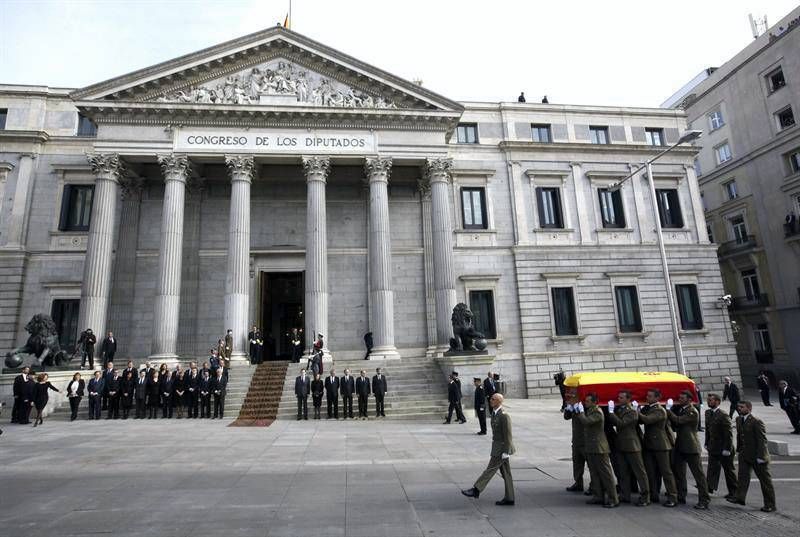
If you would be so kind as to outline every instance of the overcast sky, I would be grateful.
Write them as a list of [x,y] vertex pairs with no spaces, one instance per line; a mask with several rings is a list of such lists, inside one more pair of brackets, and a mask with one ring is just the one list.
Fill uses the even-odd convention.
[[[551,103],[656,106],[704,68],[721,64],[753,40],[747,15],[766,16],[772,25],[798,5],[796,0],[679,0],[656,2],[651,0],[559,1],[521,0],[293,0],[293,30],[406,79],[421,79],[426,87],[455,100],[488,101],[513,101],[523,89],[531,102],[547,93]],[[290,1],[286,0],[0,0],[0,83],[38,84],[65,87],[82,87],[271,26],[284,19]]]

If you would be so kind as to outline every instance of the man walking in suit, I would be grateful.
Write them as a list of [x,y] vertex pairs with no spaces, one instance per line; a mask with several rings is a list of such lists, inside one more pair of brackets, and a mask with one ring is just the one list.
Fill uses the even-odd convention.
[[792,434],[800,434],[800,399],[795,391],[788,384],[787,380],[780,380],[778,390],[780,408],[785,411],[790,422],[793,428]]
[[117,348],[117,342],[113,334],[110,330],[102,342],[101,347],[101,355],[104,365],[109,362],[113,361]]
[[340,381],[340,389],[343,405],[343,419],[349,418],[353,419],[353,395],[355,391],[355,380],[350,374],[349,369],[345,369]]
[[620,476],[621,502],[630,503],[634,479],[638,485],[639,499],[636,506],[646,506],[650,504],[649,484],[642,456],[641,433],[638,423],[638,412],[631,404],[632,395],[630,391],[625,390],[618,392],[617,405],[609,401],[608,408],[609,412],[608,417],[610,423],[616,427],[616,436],[614,441],[619,463],[618,468]]
[[356,381],[355,388],[358,399],[358,404],[359,418],[363,419],[367,419],[368,415],[368,399],[371,391],[370,386],[370,381],[366,374],[366,370],[361,370],[360,375]]
[[105,388],[105,384],[100,372],[99,370],[94,372],[94,378],[90,380],[88,385],[89,401],[89,420],[99,420],[101,413],[101,401]]
[[479,477],[471,489],[461,491],[465,496],[477,498],[486,487],[493,476],[499,470],[504,480],[505,488],[504,498],[496,502],[496,505],[513,506],[515,502],[514,486],[510,468],[510,456],[514,454],[515,450],[512,437],[511,420],[502,408],[503,396],[495,392],[489,403],[492,409],[491,424],[493,432],[492,444],[489,463],[484,471]]
[[585,398],[583,404],[578,404],[575,409],[577,413],[572,418],[580,421],[583,426],[584,434],[585,452],[591,480],[593,487],[594,498],[586,503],[595,504],[601,504],[605,507],[610,508],[618,507],[620,502],[617,494],[613,471],[610,460],[610,449],[604,427],[604,415],[597,403],[597,395],[593,393],[588,393]]
[[20,417],[22,413],[23,404],[25,404],[24,393],[30,370],[29,366],[25,366],[17,377],[15,377],[13,384],[13,402],[11,423],[19,423],[22,421]]
[[688,466],[695,480],[698,492],[698,502],[694,507],[698,509],[708,509],[710,499],[706,477],[703,472],[700,457],[702,451],[697,436],[697,427],[699,415],[693,404],[693,393],[685,389],[679,395],[677,404],[668,409],[668,417],[671,423],[676,429],[676,443],[673,454],[673,468],[678,494],[678,503],[685,503],[688,490],[686,474],[686,467]]
[[737,436],[737,449],[739,456],[738,488],[735,499],[728,499],[729,502],[744,505],[750,482],[751,470],[754,471],[760,483],[764,504],[760,511],[773,513],[776,509],[776,499],[769,466],[770,460],[764,422],[752,415],[752,403],[748,401],[740,401],[737,410],[740,416],[736,418]]
[[327,405],[327,419],[333,418],[338,419],[338,400],[340,383],[339,378],[335,376],[335,372],[332,368],[329,375],[325,381],[325,386]]
[[222,419],[224,415],[224,407],[227,385],[227,378],[224,374],[223,368],[218,368],[216,371],[216,375],[211,381],[210,386],[214,399],[214,416],[212,417]]
[[450,424],[451,422],[453,411],[455,410],[458,421],[462,424],[467,422],[463,414],[461,403],[462,395],[460,383],[458,379],[458,373],[454,371],[451,374],[449,378],[448,389],[448,400],[449,404],[447,416],[443,424]]
[[306,369],[304,368],[300,370],[300,375],[296,377],[294,390],[297,400],[297,421],[303,419],[307,420],[308,408],[308,398],[310,391],[310,380],[306,373]]
[[660,405],[661,391],[655,388],[647,390],[647,404],[639,409],[639,423],[644,424],[644,456],[651,497],[651,501],[657,501],[660,491],[659,474],[663,480],[667,496],[667,500],[663,505],[671,508],[677,506],[677,489],[671,463],[671,453],[675,442],[668,424],[667,411]]
[[712,393],[707,396],[707,403],[708,409],[705,413],[706,418],[705,445],[708,454],[707,477],[709,492],[711,493],[718,488],[721,467],[723,469],[728,493],[725,498],[735,498],[737,489],[737,480],[733,461],[734,451],[732,429],[732,422],[729,415],[720,410],[721,399],[718,394]]
[[479,422],[480,429],[477,435],[487,435],[486,422],[486,413],[485,409],[486,401],[485,392],[479,377],[473,379],[475,388],[474,395],[474,409]]
[[489,371],[486,378],[483,382],[483,386],[486,397],[488,403],[492,395],[497,392],[496,381],[495,381],[493,372]]
[[763,404],[766,406],[773,406],[770,401],[770,383],[769,378],[764,370],[761,370],[757,378],[757,383],[758,387],[762,400]]
[[388,386],[386,378],[382,373],[381,368],[376,368],[376,375],[373,376],[372,381],[372,392],[375,398],[376,412],[376,417],[385,417],[384,404],[385,395],[388,390]]
[[146,372],[144,369],[140,371],[136,384],[134,394],[136,406],[136,413],[135,415],[136,419],[144,419],[146,414],[145,410],[147,394],[147,383]]
[[738,386],[734,383],[732,381],[730,377],[724,377],[723,401],[726,400],[730,401],[729,416],[732,418],[740,400],[740,392]]

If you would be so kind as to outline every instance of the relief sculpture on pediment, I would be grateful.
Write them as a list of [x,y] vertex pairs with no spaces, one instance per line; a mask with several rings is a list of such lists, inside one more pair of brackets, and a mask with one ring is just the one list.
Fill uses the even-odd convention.
[[258,104],[275,104],[275,97],[284,99],[279,104],[291,104],[298,103],[303,105],[354,108],[397,108],[396,104],[380,96],[373,96],[363,91],[359,91],[317,73],[300,68],[287,61],[278,61],[258,66],[227,76],[223,79],[209,82],[186,89],[168,93],[157,99],[161,102],[170,102],[247,105]]

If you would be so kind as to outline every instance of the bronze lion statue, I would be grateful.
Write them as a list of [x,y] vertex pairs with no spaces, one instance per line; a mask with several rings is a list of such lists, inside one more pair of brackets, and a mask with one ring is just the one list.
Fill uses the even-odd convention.
[[26,324],[25,329],[30,335],[25,345],[10,352],[6,355],[5,364],[7,368],[16,368],[21,366],[23,362],[22,354],[29,354],[35,357],[35,365],[57,366],[68,363],[72,358],[60,348],[59,338],[55,323],[49,315],[43,314],[37,314]]
[[458,303],[453,310],[451,318],[454,336],[450,341],[450,351],[460,351],[483,350],[486,346],[484,335],[477,331],[473,324],[473,314],[466,304],[462,303]]

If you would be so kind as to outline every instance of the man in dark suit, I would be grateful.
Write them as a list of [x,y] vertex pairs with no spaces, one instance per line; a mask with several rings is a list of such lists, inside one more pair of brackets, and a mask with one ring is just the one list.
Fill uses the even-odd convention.
[[793,428],[792,434],[800,434],[800,399],[795,391],[788,384],[787,380],[780,380],[778,390],[780,408],[785,411],[790,422]]
[[108,410],[109,388],[110,382],[113,377],[115,373],[114,366],[113,362],[107,362],[104,370],[102,376],[104,383],[104,391],[102,394],[102,406],[101,410]]
[[709,491],[710,493],[718,489],[720,474],[720,469],[723,469],[728,493],[725,498],[735,498],[737,487],[737,479],[733,459],[735,451],[733,444],[732,425],[731,418],[720,409],[721,399],[718,394],[712,393],[707,396],[708,411],[706,410],[705,448],[708,454],[707,477]]
[[173,397],[174,373],[168,369],[161,377],[159,381],[159,392],[162,411],[162,419],[172,418],[173,412]]
[[474,407],[476,415],[479,421],[480,429],[478,435],[487,435],[486,422],[486,413],[485,409],[486,401],[485,392],[479,377],[474,377],[474,384],[475,388],[474,395]]
[[211,389],[214,399],[214,418],[222,419],[224,415],[224,407],[227,385],[227,379],[222,368],[216,370],[216,375],[211,382]]
[[303,419],[307,420],[308,408],[308,398],[311,388],[309,379],[304,368],[300,370],[300,375],[296,377],[295,382],[295,389],[294,389],[297,400],[297,421]]
[[201,378],[195,363],[192,363],[190,369],[184,377],[186,400],[188,409],[187,418],[198,418],[199,391],[199,386]]
[[467,422],[463,414],[461,403],[462,395],[460,382],[458,379],[458,373],[454,371],[451,374],[449,378],[448,389],[448,400],[449,404],[448,413],[446,418],[443,424],[450,424],[451,422],[453,411],[455,410],[458,421],[462,424]]
[[757,378],[757,383],[758,387],[762,400],[763,404],[766,406],[772,406],[770,399],[770,383],[769,378],[764,370],[761,370]]
[[[212,380],[208,371],[204,371],[200,377],[197,390],[200,410],[200,418],[205,418],[207,419],[211,417],[211,386]],[[197,409],[195,406],[195,412],[194,417],[197,418]]]
[[135,415],[136,419],[144,419],[146,414],[147,382],[146,372],[144,369],[139,372],[139,374],[134,391],[135,402],[136,406],[136,413]]
[[495,473],[499,470],[504,480],[505,490],[504,498],[496,502],[496,505],[513,506],[515,502],[513,480],[510,469],[510,456],[514,454],[515,450],[513,442],[510,417],[502,409],[503,397],[500,393],[495,393],[490,401],[492,409],[491,425],[493,432],[490,460],[487,467],[477,480],[471,489],[461,491],[465,496],[472,497],[477,499]]
[[734,413],[737,409],[737,406],[741,398],[739,389],[737,385],[733,383],[730,377],[724,377],[723,401],[726,400],[730,401],[729,417],[733,417]]
[[85,367],[87,359],[88,357],[89,364],[89,368],[93,370],[94,368],[94,355],[97,338],[94,334],[91,328],[88,328],[82,332],[77,343],[78,347],[82,347],[82,359],[81,370]]
[[26,402],[24,398],[26,385],[30,371],[29,367],[25,366],[17,377],[15,377],[13,385],[13,402],[11,423],[20,423],[24,420],[21,419],[23,404]]
[[737,410],[739,416],[736,420],[737,436],[737,449],[739,456],[738,488],[736,498],[726,500],[732,503],[744,505],[750,482],[751,471],[754,471],[760,483],[764,505],[761,510],[765,512],[774,512],[776,508],[776,499],[770,471],[770,459],[764,422],[751,414],[753,404],[749,401],[740,401]]
[[338,404],[339,388],[340,384],[339,379],[335,374],[335,370],[331,369],[330,374],[325,380],[325,386],[327,405],[327,419],[333,418],[338,419]]
[[321,405],[324,392],[324,383],[319,374],[316,373],[311,383],[311,389],[314,412],[314,419],[321,419]]
[[101,412],[101,401],[105,388],[105,384],[100,371],[94,371],[94,378],[90,380],[88,385],[89,403],[89,420],[99,420]]
[[104,366],[109,362],[113,361],[117,348],[117,342],[112,332],[110,330],[102,342],[101,347],[101,356],[103,360]]
[[368,415],[368,411],[367,409],[369,396],[371,391],[370,386],[370,381],[366,374],[366,370],[361,370],[360,375],[356,380],[355,389],[358,399],[358,404],[359,418],[363,419],[367,419]]
[[120,384],[121,380],[118,371],[114,371],[106,382],[105,390],[107,395],[108,403],[106,419],[119,419],[120,393]]
[[493,372],[489,371],[486,378],[484,379],[483,384],[484,391],[486,395],[487,401],[487,405],[492,395],[497,392],[497,388],[496,383]]
[[702,451],[697,435],[697,431],[699,415],[693,404],[693,393],[685,389],[679,395],[677,404],[670,408],[667,414],[671,423],[676,430],[676,442],[673,454],[673,470],[676,481],[679,503],[686,503],[687,489],[686,467],[688,466],[694,478],[698,492],[698,502],[694,507],[698,509],[708,509],[710,499],[706,477],[703,471],[700,458]]
[[128,372],[130,372],[134,380],[138,379],[139,371],[135,367],[132,361],[128,360],[125,368],[120,374],[120,379],[125,379]]
[[343,405],[343,419],[349,418],[353,419],[353,395],[355,392],[355,379],[350,374],[349,369],[345,369],[340,381],[340,389]]
[[372,392],[375,398],[376,412],[376,417],[385,417],[384,404],[385,395],[388,390],[388,386],[386,378],[382,373],[382,368],[376,368],[376,375],[373,376],[372,381]]

